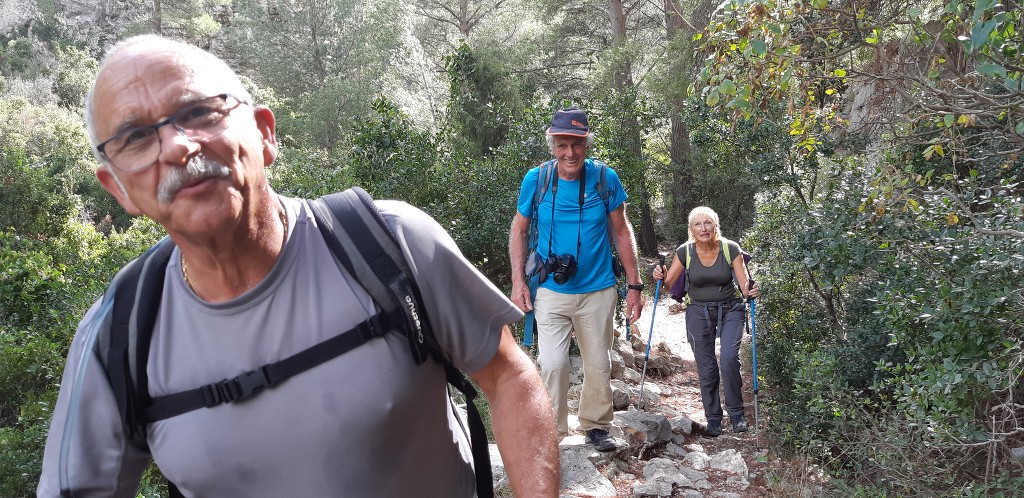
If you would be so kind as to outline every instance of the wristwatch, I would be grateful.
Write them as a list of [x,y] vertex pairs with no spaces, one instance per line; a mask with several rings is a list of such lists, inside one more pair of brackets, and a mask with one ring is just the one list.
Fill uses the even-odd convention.
[[645,287],[643,283],[638,283],[640,284],[633,284],[627,285],[627,288],[631,290],[643,291]]

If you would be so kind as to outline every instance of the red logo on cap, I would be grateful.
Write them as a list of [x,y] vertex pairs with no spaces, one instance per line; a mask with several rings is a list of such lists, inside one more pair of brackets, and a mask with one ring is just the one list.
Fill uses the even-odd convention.
[[576,120],[571,120],[572,125],[579,127],[583,127],[586,126],[582,123]]

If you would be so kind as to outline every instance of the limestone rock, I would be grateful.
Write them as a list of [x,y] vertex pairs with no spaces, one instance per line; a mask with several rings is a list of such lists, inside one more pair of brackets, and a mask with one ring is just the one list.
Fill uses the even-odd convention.
[[695,422],[688,417],[681,415],[681,416],[670,418],[669,421],[671,427],[674,433],[689,435],[693,434],[695,426]]
[[728,449],[720,452],[711,457],[709,464],[710,467],[739,475],[745,479],[748,477],[748,468],[741,454],[736,449]]
[[615,413],[615,425],[621,428],[625,439],[632,445],[655,445],[666,444],[672,436],[671,428],[666,417],[662,415],[653,414],[631,408],[627,411]]
[[[575,444],[567,441],[571,438],[566,438],[560,446],[561,466],[562,479],[561,488],[562,493],[572,496],[589,496],[597,498],[612,498],[616,496],[616,491],[610,480],[603,476],[598,469],[589,459],[593,449],[584,444]],[[575,436],[579,438],[582,443],[582,436]]]

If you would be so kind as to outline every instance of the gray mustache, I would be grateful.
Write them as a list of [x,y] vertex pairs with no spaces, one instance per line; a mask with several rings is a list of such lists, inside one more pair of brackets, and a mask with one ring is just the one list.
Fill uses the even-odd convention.
[[170,168],[165,171],[158,188],[158,199],[168,204],[180,190],[188,183],[209,178],[227,177],[230,173],[230,169],[225,165],[214,160],[208,159],[200,155],[192,157],[184,168]]

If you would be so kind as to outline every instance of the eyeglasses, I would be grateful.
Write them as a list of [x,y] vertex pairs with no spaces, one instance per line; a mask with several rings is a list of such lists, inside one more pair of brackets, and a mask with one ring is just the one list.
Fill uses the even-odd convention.
[[170,124],[181,134],[194,141],[201,142],[217,137],[225,131],[229,123],[228,116],[232,110],[246,103],[229,94],[221,94],[198,100],[183,107],[166,119],[154,124],[124,130],[98,145],[96,149],[108,162],[120,170],[127,173],[137,172],[150,166],[157,161],[162,146],[159,129],[164,126]]
[[715,228],[715,223],[710,220],[706,220],[702,221],[695,222],[690,226],[694,229],[699,229],[704,228],[710,230]]

